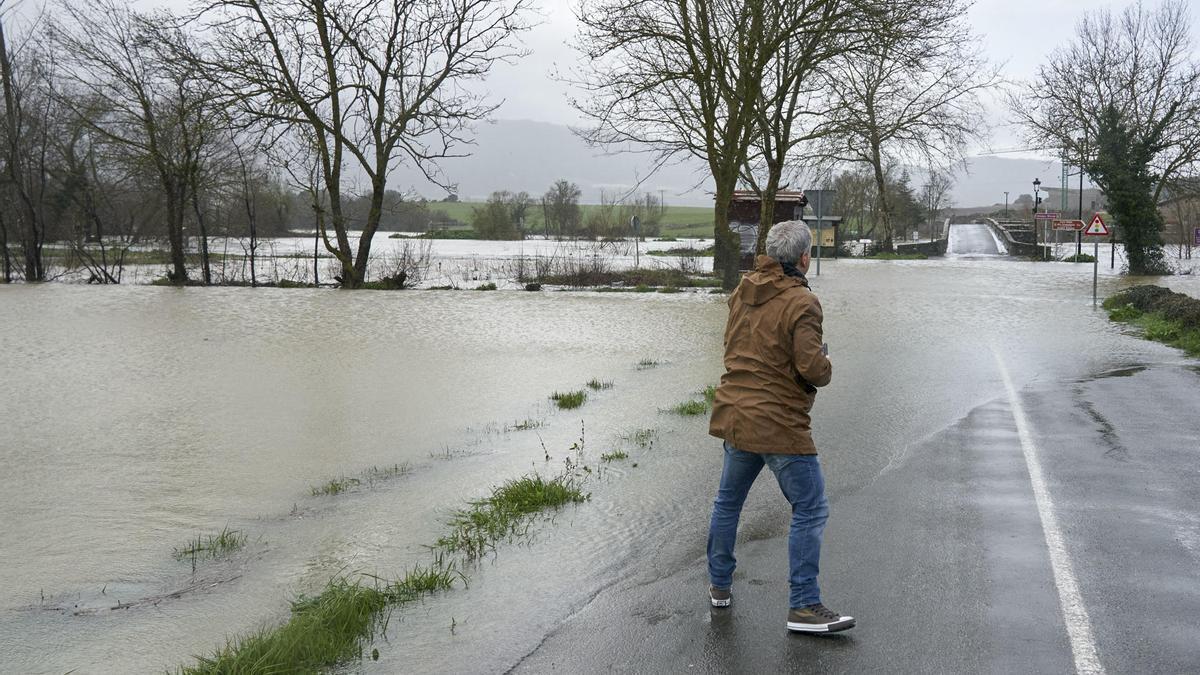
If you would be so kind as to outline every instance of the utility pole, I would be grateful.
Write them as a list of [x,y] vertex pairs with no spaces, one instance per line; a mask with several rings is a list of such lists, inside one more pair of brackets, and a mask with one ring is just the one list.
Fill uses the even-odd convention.
[[[1086,130],[1083,138],[1079,140],[1080,156],[1080,165],[1078,209],[1078,219],[1083,221],[1083,188],[1084,166],[1086,159],[1085,149],[1087,141],[1087,135]],[[1082,241],[1082,231],[1076,231],[1076,260],[1081,253]]]
[[1035,178],[1033,181],[1033,186],[1035,191],[1032,215],[1033,242],[1036,248],[1039,245],[1037,228],[1038,224],[1037,214],[1041,200],[1040,193],[1040,178]]
[[1009,195],[1009,191],[1004,191],[1005,199],[1005,203],[1004,216],[1007,221],[1009,215],[1008,211]]

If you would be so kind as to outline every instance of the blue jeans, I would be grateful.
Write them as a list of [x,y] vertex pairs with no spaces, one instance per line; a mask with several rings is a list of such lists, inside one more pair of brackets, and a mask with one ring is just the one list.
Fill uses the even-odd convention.
[[771,468],[784,495],[792,506],[792,519],[788,541],[789,557],[790,607],[799,608],[821,602],[817,580],[821,545],[824,527],[828,516],[828,504],[818,457],[814,455],[759,454],[742,451],[726,442],[723,471],[712,515],[707,547],[709,574],[712,586],[719,589],[730,589],[736,562],[734,551],[738,521],[748,492],[764,465]]

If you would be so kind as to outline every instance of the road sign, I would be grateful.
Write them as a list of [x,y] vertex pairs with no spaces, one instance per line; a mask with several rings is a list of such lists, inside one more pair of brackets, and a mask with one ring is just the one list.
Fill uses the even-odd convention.
[[1052,226],[1054,230],[1062,230],[1077,231],[1082,230],[1087,226],[1082,220],[1054,220]]
[[1194,228],[1194,246],[1200,246],[1200,227]]
[[1054,220],[1059,219],[1061,212],[1040,212],[1033,215],[1036,220]]
[[1084,235],[1097,236],[1106,236],[1110,233],[1108,228],[1101,217],[1097,212],[1089,225],[1084,231]]

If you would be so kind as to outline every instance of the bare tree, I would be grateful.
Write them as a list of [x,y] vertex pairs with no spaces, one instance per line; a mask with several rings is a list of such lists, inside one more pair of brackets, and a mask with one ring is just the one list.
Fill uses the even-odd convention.
[[[462,87],[467,81],[484,78],[495,64],[523,53],[513,44],[522,30],[529,0],[345,0],[214,0],[205,4],[197,19],[208,45],[202,53],[191,55],[243,112],[280,134],[299,127],[310,132],[329,213],[317,211],[318,230],[324,244],[342,266],[341,284],[354,289],[366,279],[372,239],[379,225],[389,170],[399,161],[410,161],[435,183],[446,186],[435,160],[451,156],[466,142],[469,125],[484,118],[496,108]],[[342,198],[355,175],[365,175],[370,188],[371,206],[355,251],[352,247]]]
[[[28,41],[23,41],[24,52],[28,57],[21,63],[16,63],[6,30],[6,14],[9,8],[0,0],[0,81],[3,87],[4,172],[9,191],[16,196],[17,234],[24,256],[24,277],[27,282],[42,281],[47,277],[42,251],[46,235],[44,215],[46,184],[46,163],[50,129],[49,100],[37,86],[44,73],[44,63],[29,47]],[[8,227],[0,224],[0,234],[3,238],[6,282],[11,279],[8,251]]]
[[[156,29],[163,17],[150,17],[117,0],[62,0],[50,31],[51,40],[64,62],[63,77],[73,85],[71,94],[58,100],[110,143],[122,146],[133,161],[152,166],[165,204],[165,216],[172,268],[167,277],[176,283],[185,283],[188,277],[185,258],[184,222],[188,201],[195,187],[204,146],[204,127],[210,123],[212,96],[197,85],[192,71],[171,68],[171,63],[163,58]],[[92,117],[97,109],[104,114]]]
[[580,225],[581,213],[578,201],[583,192],[577,185],[563,179],[555,182],[542,198],[542,202],[545,231],[547,237],[551,236],[551,231],[560,238],[566,235],[574,235]]
[[1195,172],[1200,165],[1200,60],[1194,57],[1188,3],[1183,0],[1166,0],[1152,11],[1139,1],[1117,15],[1105,8],[1086,15],[1076,27],[1076,41],[1055,51],[1039,70],[1035,81],[1010,94],[1010,108],[1032,142],[1046,149],[1060,150],[1084,158],[1085,169],[1110,198],[1110,207],[1121,230],[1132,274],[1165,272],[1156,207],[1164,191],[1177,177]]
[[861,49],[865,46],[863,41],[871,35],[871,23],[863,18],[871,10],[859,0],[803,0],[781,5],[782,9],[795,14],[792,33],[787,35],[767,67],[755,115],[756,133],[743,175],[761,199],[762,204],[756,248],[759,254],[764,253],[766,239],[775,216],[775,198],[779,190],[787,187],[784,183],[785,172],[798,158],[793,156],[793,151],[830,133],[831,99],[825,95],[820,73],[829,66],[835,57]]
[[1141,138],[1161,126],[1161,147],[1148,168],[1158,177],[1153,187],[1155,201],[1175,177],[1195,172],[1200,156],[1200,59],[1194,57],[1188,3],[1182,0],[1165,0],[1156,11],[1148,10],[1141,1],[1128,7],[1118,16],[1104,8],[1084,16],[1076,28],[1076,41],[1053,52],[1032,83],[1027,83],[1010,94],[1010,105],[1017,121],[1024,127],[1030,141],[1046,149],[1065,150],[1071,156],[1094,157],[1096,136],[1106,105],[1112,105],[1133,134]]
[[931,166],[928,172],[927,181],[922,187],[921,196],[923,204],[928,213],[930,240],[935,239],[938,233],[937,229],[941,216],[941,211],[950,205],[950,192],[954,185],[954,179],[948,172]]
[[756,118],[768,67],[777,52],[808,21],[790,10],[799,3],[794,0],[582,0],[576,13],[581,27],[576,46],[589,65],[572,79],[585,95],[575,106],[595,124],[585,138],[595,144],[640,146],[655,156],[658,166],[687,155],[707,162],[715,196],[714,223],[715,252],[714,267],[728,289],[738,282],[739,238],[729,229],[728,208],[757,131]]
[[979,41],[964,22],[969,4],[964,0],[933,0],[919,3],[891,2],[878,18],[867,48],[840,57],[837,68],[830,69],[826,84],[834,98],[830,123],[835,127],[821,149],[828,162],[865,164],[873,172],[879,199],[880,247],[890,252],[894,235],[893,208],[887,188],[887,166],[896,162],[948,166],[961,161],[966,145],[987,131],[977,93],[999,81],[997,71],[987,65],[980,52]]

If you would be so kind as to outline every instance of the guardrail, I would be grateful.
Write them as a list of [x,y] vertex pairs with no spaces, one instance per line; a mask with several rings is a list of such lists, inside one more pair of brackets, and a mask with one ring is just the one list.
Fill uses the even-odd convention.
[[1011,255],[1042,259],[1047,256],[1050,247],[1036,244],[1016,238],[1011,230],[1005,226],[1012,225],[1016,232],[1035,236],[1033,226],[1028,223],[1019,223],[1009,222],[1001,223],[992,218],[985,218],[985,222],[1003,242]]

